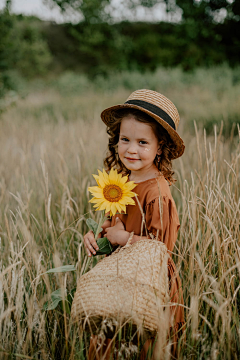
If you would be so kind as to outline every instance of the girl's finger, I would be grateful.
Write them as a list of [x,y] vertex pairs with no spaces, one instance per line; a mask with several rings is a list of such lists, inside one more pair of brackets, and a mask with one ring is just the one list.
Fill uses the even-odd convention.
[[99,249],[96,241],[94,240],[96,239],[90,239],[90,245],[95,249],[93,250],[98,250]]
[[86,240],[85,243],[84,243],[86,251],[88,256],[91,257],[91,253],[88,247],[88,244]]
[[91,254],[92,252],[95,256],[96,252],[89,239],[87,239],[88,241],[86,243],[88,251],[90,251]]
[[93,249],[97,251],[98,249],[99,251],[99,248],[96,241],[95,240],[95,239],[90,238],[89,241],[90,244]]

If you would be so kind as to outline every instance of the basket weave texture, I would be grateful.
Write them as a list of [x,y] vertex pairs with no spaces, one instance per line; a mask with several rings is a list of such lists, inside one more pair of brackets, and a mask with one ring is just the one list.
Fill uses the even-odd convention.
[[78,280],[77,289],[73,301],[71,315],[74,322],[78,322],[80,326],[89,325],[97,327],[102,320],[107,318],[116,320],[120,324],[130,321],[138,327],[155,334],[159,328],[163,309],[168,299],[168,270],[167,266],[168,258],[167,248],[162,242],[154,240],[140,240],[131,245],[127,245],[118,249],[111,255],[103,259],[92,269]]

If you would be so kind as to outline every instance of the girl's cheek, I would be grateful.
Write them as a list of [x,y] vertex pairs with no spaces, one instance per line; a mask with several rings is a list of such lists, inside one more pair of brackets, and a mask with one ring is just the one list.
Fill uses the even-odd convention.
[[121,161],[124,156],[124,151],[125,153],[123,146],[119,145],[118,148],[118,154],[120,158]]
[[123,150],[123,148],[121,144],[118,144],[118,153],[120,154]]

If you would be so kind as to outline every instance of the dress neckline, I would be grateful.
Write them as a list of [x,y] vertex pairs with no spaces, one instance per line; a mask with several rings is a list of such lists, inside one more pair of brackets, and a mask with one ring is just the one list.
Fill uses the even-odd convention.
[[145,180],[144,181],[136,182],[132,180],[128,180],[131,181],[132,181],[137,185],[143,184],[150,181],[156,180],[161,177],[163,176],[160,172],[156,177]]

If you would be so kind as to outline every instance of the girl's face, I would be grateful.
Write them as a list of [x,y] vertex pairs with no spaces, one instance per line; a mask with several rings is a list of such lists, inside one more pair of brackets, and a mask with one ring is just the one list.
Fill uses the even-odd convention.
[[137,121],[132,115],[123,118],[121,122],[119,139],[118,146],[118,153],[120,159],[127,169],[138,174],[145,173],[150,170],[156,170],[156,166],[154,164],[154,160],[157,154],[160,155],[161,151],[159,148],[158,140],[153,131],[152,127],[148,124]]

